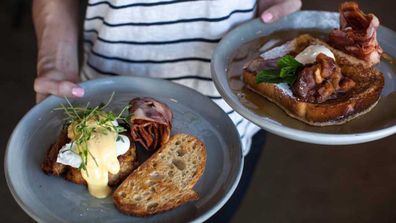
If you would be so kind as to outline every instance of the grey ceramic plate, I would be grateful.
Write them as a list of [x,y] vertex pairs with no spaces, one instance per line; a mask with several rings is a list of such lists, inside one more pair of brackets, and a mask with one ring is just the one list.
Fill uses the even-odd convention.
[[325,37],[330,30],[339,26],[339,17],[338,13],[312,11],[302,11],[293,14],[273,24],[264,24],[258,19],[246,23],[233,30],[224,37],[217,47],[212,57],[212,76],[219,92],[231,107],[240,114],[264,129],[281,136],[295,140],[312,143],[323,144],[351,144],[367,142],[385,137],[396,133],[396,44],[396,33],[385,27],[380,27],[378,31],[378,39],[386,54],[378,68],[385,75],[385,86],[378,104],[371,112],[340,126],[318,127],[310,126],[288,116],[279,108],[262,97],[255,94],[243,87],[243,83],[240,78],[243,64],[258,55],[259,47],[264,44],[273,46],[292,39],[302,33],[309,33],[315,36]]
[[119,77],[89,81],[82,84],[86,92],[84,99],[72,100],[72,102],[85,104],[89,101],[93,105],[107,100],[114,90],[116,94],[110,106],[115,111],[119,110],[128,103],[131,98],[138,96],[151,96],[169,105],[174,113],[173,128],[173,133],[189,133],[198,137],[207,145],[207,160],[206,169],[201,179],[194,188],[200,194],[200,199],[164,213],[144,218],[140,218],[124,215],[117,211],[112,202],[111,198],[103,199],[96,199],[89,195],[85,187],[68,182],[60,177],[48,176],[41,171],[40,166],[47,148],[53,143],[59,133],[63,117],[62,111],[51,111],[60,104],[64,103],[64,99],[52,96],[36,106],[24,116],[15,129],[9,141],[5,157],[5,173],[8,185],[14,197],[19,204],[31,217],[40,222],[182,222],[193,221],[202,222],[219,210],[229,198],[237,186],[242,171],[243,161],[239,136],[232,122],[224,112],[208,98],[188,88],[164,80],[135,77]]

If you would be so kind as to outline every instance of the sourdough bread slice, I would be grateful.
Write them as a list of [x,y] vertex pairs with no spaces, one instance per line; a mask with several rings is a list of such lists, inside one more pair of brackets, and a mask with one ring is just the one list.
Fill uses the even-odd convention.
[[324,42],[309,35],[302,35],[272,51],[275,55],[281,52],[288,54],[296,55],[310,45],[323,45],[330,49],[335,56],[337,64],[341,67],[341,71],[343,75],[353,80],[357,84],[354,88],[341,97],[320,103],[311,103],[300,100],[294,96],[289,86],[283,83],[279,84],[262,83],[256,84],[256,72],[248,69],[253,65],[256,67],[263,60],[261,57],[254,60],[245,66],[243,73],[243,79],[250,89],[263,96],[280,107],[290,116],[311,125],[318,126],[338,125],[343,124],[357,117],[370,111],[377,104],[384,85],[384,79],[383,74],[366,62],[344,53],[331,47]]
[[198,194],[192,189],[204,172],[206,161],[206,152],[205,145],[200,140],[193,136],[185,134],[176,134],[163,146],[131,174],[127,178],[116,190],[113,194],[113,198],[115,205],[121,212],[132,215],[141,216],[151,215],[177,207],[189,201],[195,200],[199,198]]

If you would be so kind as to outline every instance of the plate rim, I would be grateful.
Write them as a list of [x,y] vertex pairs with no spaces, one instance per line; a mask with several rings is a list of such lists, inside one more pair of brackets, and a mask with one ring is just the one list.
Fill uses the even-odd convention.
[[[51,95],[39,104],[36,104],[20,119],[9,137],[4,155],[4,172],[7,186],[12,196],[22,210],[35,221],[40,222],[46,222],[46,220],[38,215],[30,206],[26,204],[16,190],[9,174],[9,155],[10,145],[14,139],[22,124],[39,106],[45,106],[46,103],[50,103],[50,101],[59,99],[59,97]],[[213,206],[201,215],[198,216],[190,222],[203,222],[211,217],[221,209],[234,193],[240,181],[244,167],[244,159],[241,141],[239,137],[236,140],[239,153],[239,167],[232,184],[229,189],[222,198],[217,201]],[[83,88],[90,85],[95,84],[95,82],[103,82],[127,79],[128,80],[134,79],[141,80],[146,80],[173,85],[179,88],[183,88],[188,91],[194,92],[199,97],[206,98],[202,100],[208,100],[222,112],[228,121],[233,124],[230,118],[218,105],[201,93],[195,90],[182,85],[158,78],[134,76],[119,76],[115,77],[106,77],[93,80],[89,80],[79,83]],[[236,128],[234,128],[234,132],[239,136]]]
[[[269,132],[289,139],[309,143],[325,145],[349,145],[363,143],[372,141],[387,137],[396,133],[396,125],[373,131],[356,133],[345,134],[323,133],[313,132],[297,129],[274,123],[276,120],[272,121],[272,119],[255,114],[254,112],[242,105],[237,97],[230,88],[228,82],[226,84],[221,82],[220,75],[225,74],[221,71],[219,75],[220,68],[219,61],[224,60],[219,57],[218,50],[224,47],[225,43],[235,36],[242,29],[251,26],[270,26],[277,23],[267,24],[263,23],[260,18],[257,18],[240,25],[225,35],[216,47],[211,59],[211,70],[212,78],[218,91],[225,101],[239,114],[250,121]],[[339,14],[336,12],[321,11],[309,10],[303,10],[294,13],[280,20],[279,23],[294,16],[307,13],[310,14],[326,13],[335,14]],[[381,26],[379,27],[387,32],[393,32],[392,30],[386,27]],[[228,91],[232,92],[232,95],[227,94]]]

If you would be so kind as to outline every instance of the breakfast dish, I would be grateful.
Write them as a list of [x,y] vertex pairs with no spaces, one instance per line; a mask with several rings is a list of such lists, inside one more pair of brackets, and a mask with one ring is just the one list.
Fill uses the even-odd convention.
[[[340,6],[341,24],[340,29],[333,30],[330,35],[329,44],[309,35],[301,35],[293,40],[265,52],[244,67],[243,79],[250,89],[262,95],[279,106],[290,116],[311,125],[317,126],[340,125],[368,112],[377,104],[384,85],[384,75],[371,65],[379,63],[382,50],[378,43],[376,36],[376,31],[379,25],[378,19],[373,15],[365,15],[358,7],[356,3],[348,2]],[[329,45],[333,43],[340,51]]]
[[[63,176],[67,180],[77,184],[87,185],[89,193],[96,198],[105,198],[112,194],[112,187],[116,187],[121,183],[114,193],[113,197],[116,207],[124,213],[139,216],[146,216],[169,210],[190,201],[197,200],[200,196],[192,189],[204,172],[206,161],[206,151],[204,143],[195,137],[187,134],[176,134],[169,140],[172,127],[172,111],[167,105],[153,98],[147,97],[131,99],[129,106],[124,107],[118,115],[105,109],[114,95],[104,105],[93,107],[75,107],[66,99],[68,106],[62,105],[59,109],[63,110],[67,117],[66,122],[57,141],[51,145],[41,166],[43,171],[48,175]],[[147,150],[156,151],[134,171],[138,165],[135,142],[140,144]],[[122,113],[129,108],[129,115],[125,118]]]
[[[347,54],[333,48],[327,44],[320,40],[308,35],[301,35],[292,41],[264,53],[258,58],[247,64],[243,73],[243,79],[248,84],[249,88],[262,95],[282,108],[287,114],[308,124],[318,126],[335,125],[342,124],[370,111],[377,103],[384,85],[384,79],[382,74],[377,69],[365,66],[365,62],[359,60]],[[274,57],[280,58],[285,63],[296,63],[300,68],[299,73],[291,75],[292,80],[286,83],[281,80],[264,80],[264,82],[259,82],[261,77],[263,79],[269,76],[264,73],[259,73],[264,70],[273,69],[278,69]],[[295,57],[286,55],[296,55]],[[277,83],[267,83],[272,81]]]
[[45,173],[57,176],[62,175],[65,179],[75,183],[87,185],[90,194],[97,198],[106,198],[112,191],[110,186],[115,186],[129,175],[137,165],[136,154],[136,148],[133,142],[131,142],[128,135],[122,134],[128,130],[118,124],[122,116],[123,109],[119,115],[109,112],[103,111],[108,103],[102,106],[97,106],[92,108],[86,107],[75,107],[70,104],[66,107],[63,104],[61,108],[65,113],[66,117],[66,122],[57,141],[50,147],[41,166]]
[[[37,105],[28,112],[18,124],[9,140],[5,156],[5,174],[10,191],[22,209],[37,222],[97,222],[99,218],[101,222],[202,222],[206,220],[220,209],[230,197],[237,185],[241,175],[243,159],[238,133],[232,122],[222,110],[208,98],[189,88],[164,80],[141,77],[113,77],[88,81],[81,84],[87,93],[83,98],[70,100],[71,104],[85,106],[90,101],[90,107],[94,107],[102,102],[107,101],[112,92],[116,94],[104,111],[111,111],[117,115],[135,98],[149,97],[167,105],[173,114],[171,136],[182,133],[196,137],[205,144],[206,150],[205,170],[193,189],[199,195],[199,199],[192,202],[188,202],[179,207],[159,213],[142,217],[122,213],[115,205],[112,195],[99,199],[91,195],[85,186],[72,183],[61,177],[49,176],[42,171],[41,166],[49,148],[60,137],[66,117],[63,111],[55,110],[61,103],[66,105],[66,101],[62,98],[52,96]],[[140,165],[157,151],[147,151],[139,142],[135,142],[131,136],[130,143],[136,147],[136,159]],[[128,130],[119,134],[130,135],[130,130],[121,119],[118,124]],[[129,121],[129,113],[125,109],[124,115]],[[118,186],[110,186],[114,191]]]
[[[225,100],[234,110],[245,118],[269,132],[290,139],[309,143],[333,145],[346,145],[373,141],[396,133],[396,114],[392,111],[396,110],[396,52],[393,46],[396,39],[396,32],[377,24],[374,16],[360,11],[352,3],[339,8],[344,8],[345,23],[356,24],[352,18],[365,22],[363,26],[357,26],[352,30],[347,25],[343,27],[340,13],[319,11],[299,11],[271,24],[265,24],[259,18],[241,25],[224,36],[216,48],[212,57],[211,64],[212,77],[217,89]],[[372,99],[368,100],[372,106],[365,105],[363,111],[367,111],[364,115],[356,111],[356,118],[352,115],[342,123],[342,117],[329,123],[317,119],[310,124],[291,116],[277,104],[271,101],[248,85],[243,77],[247,67],[250,63],[265,53],[299,38],[307,38],[327,44],[329,50],[335,55],[337,66],[341,68],[340,63],[348,63],[351,59],[353,63],[359,63],[358,67],[362,69],[374,70],[383,74],[383,87],[379,94],[378,100]],[[330,41],[331,32],[339,31],[336,37],[345,37],[350,43],[342,47]],[[287,86],[287,90],[295,97],[289,83],[271,83],[271,84]],[[349,58],[342,61],[336,60],[340,52]],[[363,58],[377,58],[376,54],[381,54],[380,61],[368,60]],[[376,81],[374,85],[380,86],[380,76],[374,75]],[[346,93],[355,91],[360,85],[359,80],[357,85]],[[326,104],[340,99],[329,99],[321,103]],[[347,52],[344,48],[349,48],[351,52]],[[302,101],[307,105],[312,103]],[[301,52],[305,49],[297,49]],[[271,65],[277,65],[274,61]],[[268,83],[260,83],[265,86]],[[365,47],[359,48],[360,44]],[[372,92],[374,96],[378,93]],[[340,32],[345,32],[342,36]],[[364,56],[359,58],[359,54]],[[343,77],[348,77],[342,73]],[[298,55],[289,55],[293,57]],[[314,97],[308,100],[318,98]],[[355,56],[352,52],[356,52]]]

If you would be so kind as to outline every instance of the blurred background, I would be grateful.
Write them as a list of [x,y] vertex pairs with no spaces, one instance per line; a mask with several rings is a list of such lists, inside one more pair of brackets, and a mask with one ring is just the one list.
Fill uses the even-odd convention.
[[[392,136],[382,140],[353,146],[320,146],[294,142],[268,133],[267,142],[258,158],[258,162],[254,169],[252,180],[240,207],[233,218],[233,222],[387,222],[396,222],[396,136]],[[34,104],[33,80],[36,74],[35,69],[36,54],[35,39],[31,16],[31,2],[26,0],[2,0],[0,4],[0,26],[2,30],[0,37],[0,73],[0,115],[1,119],[0,132],[0,174],[0,218],[2,222],[34,222],[19,207],[11,196],[5,181],[3,166],[4,153],[8,139],[13,129],[19,120]],[[383,25],[396,31],[396,22],[395,15],[396,1],[386,0],[360,0],[359,2],[364,11],[376,14]],[[336,11],[342,1],[336,0],[303,0],[303,10],[317,10]],[[84,5],[85,1],[80,4]]]

